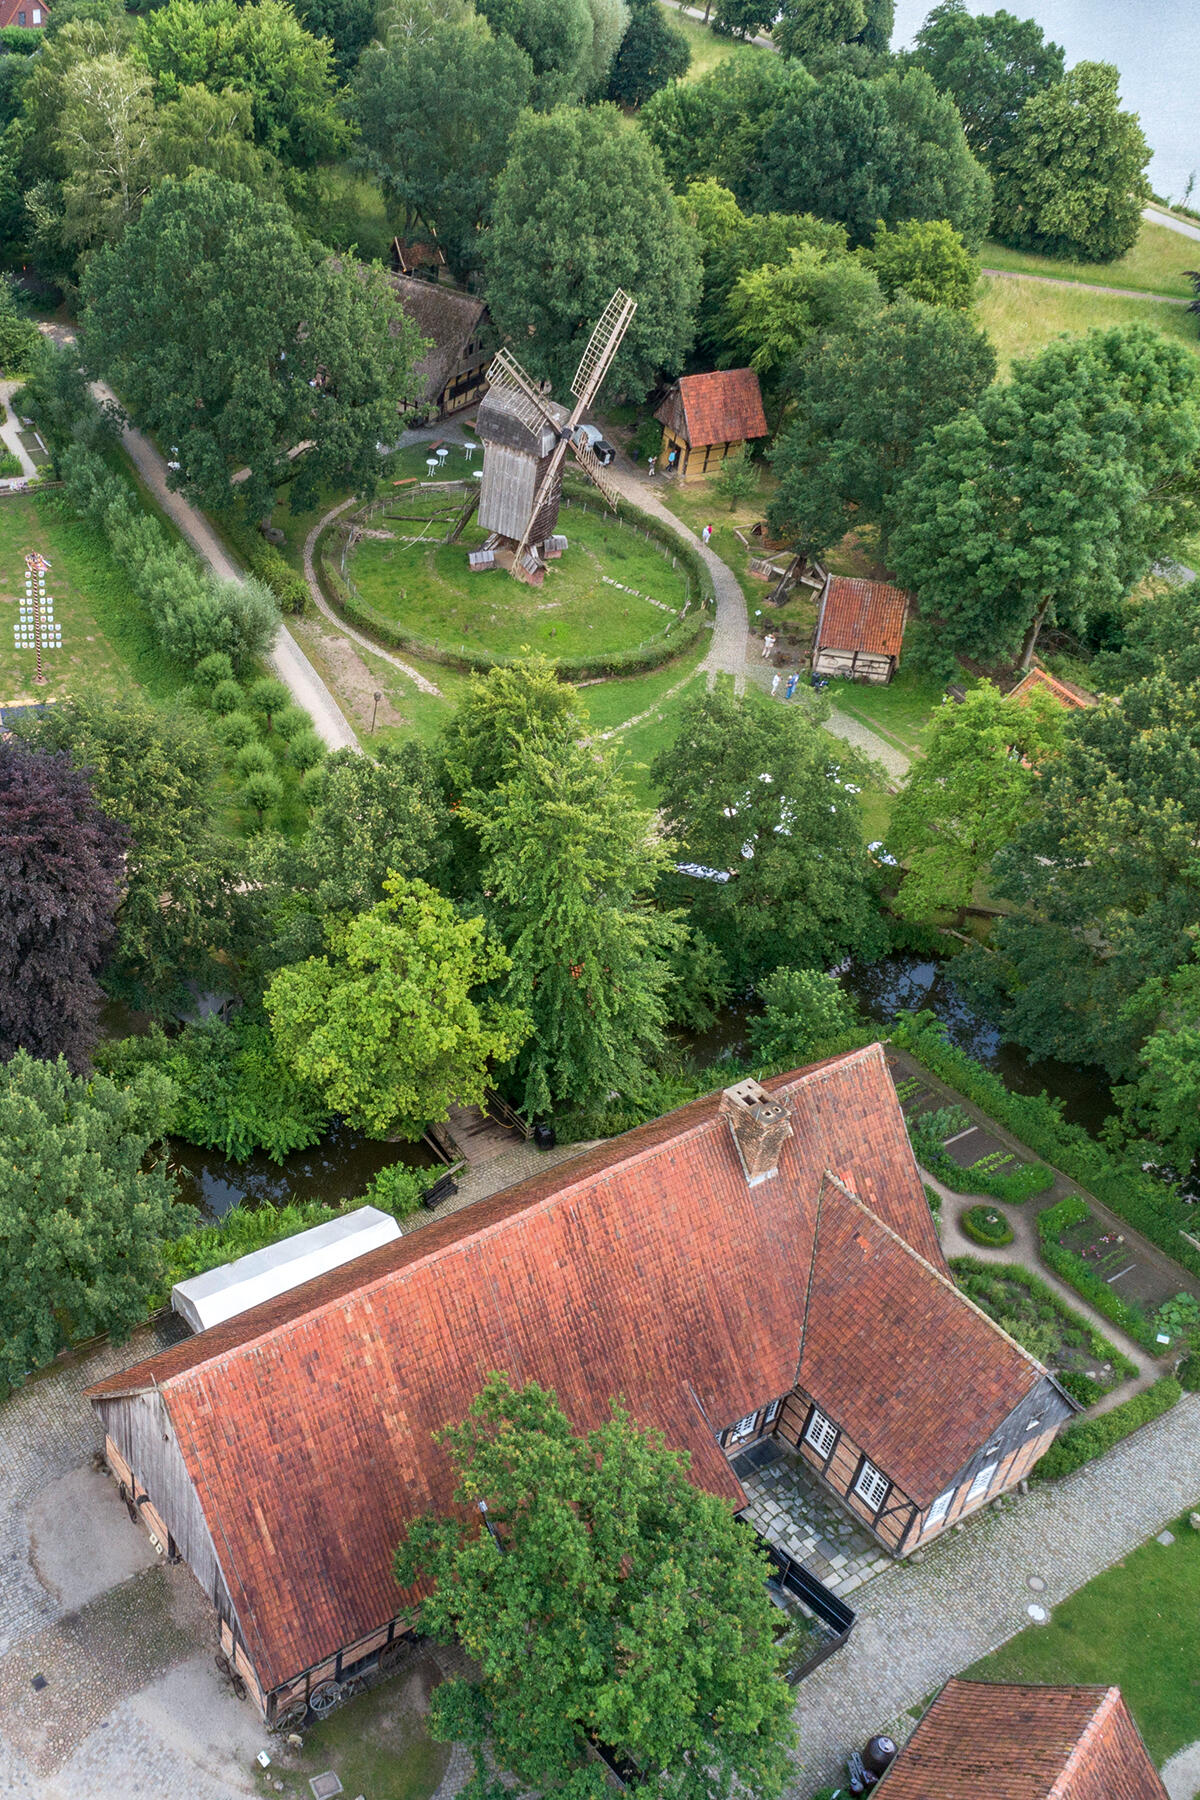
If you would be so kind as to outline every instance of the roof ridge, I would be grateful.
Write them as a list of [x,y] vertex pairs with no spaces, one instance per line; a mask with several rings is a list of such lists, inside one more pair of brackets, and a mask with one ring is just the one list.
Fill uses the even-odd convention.
[[1089,1749],[1096,1735],[1106,1723],[1121,1700],[1120,1687],[1110,1686],[1106,1690],[1083,1731],[1076,1740],[1066,1761],[1045,1800],[1067,1800],[1069,1782],[1085,1751]]
[[929,1262],[902,1234],[898,1233],[832,1171],[826,1169],[824,1179],[830,1181],[883,1231],[900,1245],[903,1250],[920,1264],[961,1302],[970,1308],[1042,1375],[1049,1376],[1049,1370],[970,1298],[949,1276],[945,1275]]

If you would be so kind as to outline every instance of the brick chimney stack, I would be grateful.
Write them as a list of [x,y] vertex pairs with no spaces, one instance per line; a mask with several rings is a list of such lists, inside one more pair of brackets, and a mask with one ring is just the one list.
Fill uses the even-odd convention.
[[783,1144],[793,1135],[787,1106],[771,1095],[756,1080],[749,1078],[723,1091],[720,1111],[728,1118],[731,1131],[749,1186],[753,1187],[777,1174]]

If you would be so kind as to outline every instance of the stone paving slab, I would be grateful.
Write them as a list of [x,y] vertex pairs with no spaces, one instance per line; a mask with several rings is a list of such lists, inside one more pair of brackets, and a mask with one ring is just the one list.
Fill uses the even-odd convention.
[[893,1564],[873,1537],[812,1478],[800,1456],[780,1442],[778,1459],[764,1468],[739,1470],[739,1478],[748,1497],[747,1518],[767,1538],[837,1594],[850,1593]]

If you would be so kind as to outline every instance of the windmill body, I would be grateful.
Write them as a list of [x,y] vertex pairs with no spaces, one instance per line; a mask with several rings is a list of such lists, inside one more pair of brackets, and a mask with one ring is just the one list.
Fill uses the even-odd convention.
[[476,428],[485,449],[479,495],[479,524],[490,533],[484,551],[471,553],[471,565],[479,569],[498,562],[519,579],[540,586],[545,574],[544,545],[554,532],[561,493],[563,465],[568,451],[615,511],[619,494],[576,426],[594,400],[636,309],[636,302],[618,288],[593,330],[571,387],[576,403],[570,411],[550,400],[506,348],[500,351],[488,371],[489,391],[479,409]]

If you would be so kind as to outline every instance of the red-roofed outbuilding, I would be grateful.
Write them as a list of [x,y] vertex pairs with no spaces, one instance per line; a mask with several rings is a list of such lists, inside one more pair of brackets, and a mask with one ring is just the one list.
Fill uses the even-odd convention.
[[709,1096],[261,1304],[91,1388],[112,1469],[164,1548],[187,1561],[221,1616],[221,1642],[272,1719],[378,1656],[409,1628],[419,1594],[394,1587],[390,1558],[407,1525],[420,1514],[452,1507],[452,1465],[433,1434],[461,1417],[491,1371],[552,1388],[577,1430],[597,1426],[620,1395],[635,1419],[690,1455],[692,1480],[738,1510],[747,1503],[732,1458],[761,1436],[782,1436],[889,1551],[903,1554],[1018,1482],[1074,1408],[1046,1371],[955,1288],[945,1266],[882,1047],[877,1044],[801,1072]]
[[879,684],[888,683],[898,668],[911,595],[888,583],[829,575],[822,594],[813,648],[813,669],[815,674]]
[[731,452],[747,442],[766,436],[768,431],[757,374],[750,368],[710,372],[682,377],[675,383],[653,416],[664,425],[661,453],[662,467],[675,473],[686,482],[716,471]]
[[1053,676],[1035,659],[1030,668],[1009,691],[1009,697],[1024,702],[1033,691],[1046,692],[1068,710],[1085,710],[1097,704],[1095,696],[1081,687]]
[[937,1696],[876,1790],[880,1800],[1031,1800],[1167,1800],[1167,1794],[1118,1687],[1000,1684],[950,1679]]

